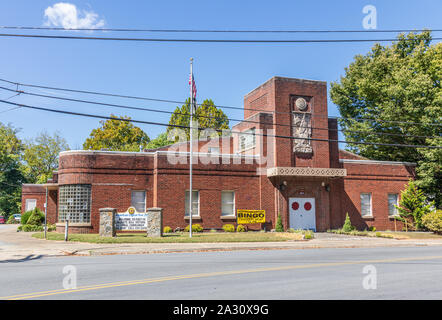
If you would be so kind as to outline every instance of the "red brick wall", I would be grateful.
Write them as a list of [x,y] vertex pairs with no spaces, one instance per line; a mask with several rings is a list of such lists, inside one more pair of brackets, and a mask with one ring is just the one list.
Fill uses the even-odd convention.
[[[409,178],[414,176],[414,166],[378,164],[373,162],[355,163],[341,163],[339,159],[364,159],[359,156],[338,149],[338,142],[312,141],[313,154],[301,156],[293,154],[293,139],[264,137],[256,136],[256,148],[243,153],[245,155],[260,154],[267,158],[267,162],[249,162],[250,157],[237,158],[236,162],[225,164],[220,157],[213,155],[210,159],[219,161],[202,163],[195,160],[193,170],[193,190],[200,190],[200,219],[193,222],[202,224],[205,229],[221,228],[223,224],[236,222],[221,219],[221,190],[235,191],[236,209],[266,209],[266,229],[274,228],[279,211],[282,216],[285,229],[290,227],[287,203],[289,197],[315,197],[317,231],[341,227],[347,211],[356,227],[362,229],[374,226],[378,229],[394,229],[394,221],[388,217],[388,193],[400,193]],[[61,154],[59,170],[54,179],[59,185],[76,184],[90,184],[92,188],[91,225],[87,227],[71,226],[71,232],[98,232],[99,208],[112,207],[124,213],[131,204],[131,191],[146,190],[146,207],[162,207],[164,226],[184,228],[189,222],[184,218],[185,208],[185,191],[189,189],[189,162],[172,164],[168,162],[167,153],[161,151],[188,151],[188,142],[171,147],[160,148],[158,153],[91,152],[65,152]],[[326,82],[274,77],[244,97],[244,116],[246,120],[234,126],[232,130],[242,132],[254,126],[259,132],[292,137],[291,114],[294,99],[299,95],[310,100],[309,107],[312,112],[312,138],[338,140],[337,120],[327,118],[327,89]],[[291,167],[347,168],[348,177],[332,179],[315,177],[310,178],[292,177],[269,178],[258,170],[276,166]],[[195,151],[206,152],[209,146],[220,146],[220,153],[229,154],[237,152],[238,135],[231,137],[221,138],[219,142],[209,139],[196,142]],[[360,192],[372,192],[373,218],[363,219],[360,214]],[[23,204],[26,198],[37,197],[37,206],[43,208],[45,190],[37,187],[33,189],[23,186]],[[57,192],[51,191],[49,196],[48,220],[56,222],[57,217]],[[277,189],[283,180],[287,180],[287,188],[281,192]],[[267,138],[275,142],[268,151]],[[257,230],[264,226],[254,225],[249,227]],[[64,227],[59,224],[57,231],[63,231]],[[274,124],[287,124],[282,127]],[[322,186],[323,181],[329,190]]]
[[46,189],[43,187],[39,185],[31,185],[27,184],[29,185],[23,185],[22,190],[22,200],[21,211],[22,215],[25,211],[26,207],[26,200],[29,199],[35,199],[37,200],[36,207],[40,209],[40,210],[44,212],[44,206],[46,193]]
[[[414,177],[414,167],[403,165],[372,164],[364,163],[359,164],[353,163],[343,163],[348,175],[343,182],[343,191],[340,195],[341,201],[341,217],[342,225],[346,214],[348,211],[351,220],[354,225],[363,230],[372,226],[379,230],[395,230],[395,221],[388,216],[388,193],[399,194],[405,187],[409,179]],[[367,218],[361,216],[361,212],[360,193],[372,193],[372,205],[373,217]],[[397,221],[396,226],[397,230],[402,230],[402,224]]]

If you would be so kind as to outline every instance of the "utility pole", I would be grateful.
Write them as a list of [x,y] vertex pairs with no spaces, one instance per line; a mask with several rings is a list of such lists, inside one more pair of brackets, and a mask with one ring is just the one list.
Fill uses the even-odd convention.
[[190,169],[189,173],[190,179],[189,188],[190,186],[189,197],[189,232],[189,236],[191,239],[192,235],[192,197],[193,193],[192,184],[192,176],[193,154],[193,111],[194,97],[194,93],[193,64],[193,58],[191,58],[190,61],[190,82],[189,80],[190,86]]
[[44,230],[44,238],[47,239],[47,215],[48,199],[48,188],[46,185],[46,190],[45,207],[44,205],[45,209],[45,213]]

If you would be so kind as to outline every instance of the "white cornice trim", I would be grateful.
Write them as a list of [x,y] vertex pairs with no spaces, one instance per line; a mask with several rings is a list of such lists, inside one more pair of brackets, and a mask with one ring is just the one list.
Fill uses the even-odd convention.
[[339,162],[342,163],[347,163],[364,164],[373,165],[377,164],[382,165],[399,165],[412,166],[416,166],[416,163],[408,162],[385,161],[375,160],[371,160],[353,159],[339,159]]

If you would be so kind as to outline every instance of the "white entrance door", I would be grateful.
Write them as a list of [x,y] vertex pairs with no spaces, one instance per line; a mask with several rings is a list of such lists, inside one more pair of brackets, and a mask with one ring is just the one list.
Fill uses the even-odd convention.
[[315,203],[315,198],[289,198],[289,210],[290,228],[297,229],[308,229],[316,231]]

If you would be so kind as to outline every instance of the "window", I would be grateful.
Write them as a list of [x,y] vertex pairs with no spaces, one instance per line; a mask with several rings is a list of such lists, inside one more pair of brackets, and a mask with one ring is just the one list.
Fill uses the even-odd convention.
[[255,147],[256,138],[255,133],[255,128],[251,128],[253,129],[245,130],[243,134],[240,134],[239,139],[239,147],[241,151],[247,149]]
[[36,199],[26,199],[25,210],[25,211],[29,211],[34,209],[36,207],[37,201]]
[[221,215],[224,216],[235,216],[235,193],[232,191],[222,191],[221,194],[221,203],[222,201],[221,210]]
[[137,212],[138,212],[142,213],[146,211],[146,192],[144,191],[132,191],[131,196],[131,206],[135,208]]
[[219,154],[219,147],[209,147],[208,149],[208,153],[213,154]]
[[[192,217],[195,216],[199,216],[199,191],[192,191]],[[186,191],[185,198],[185,216],[188,217],[189,215],[189,200],[190,202],[189,196],[190,198],[190,192],[188,191]]]
[[63,185],[59,187],[59,222],[64,222],[67,218],[70,222],[77,223],[90,223],[91,199],[91,185]]
[[361,216],[372,216],[372,208],[371,193],[361,193],[360,197],[361,199]]
[[398,214],[398,211],[395,205],[398,205],[398,194],[388,194],[388,212],[389,216],[394,216]]

